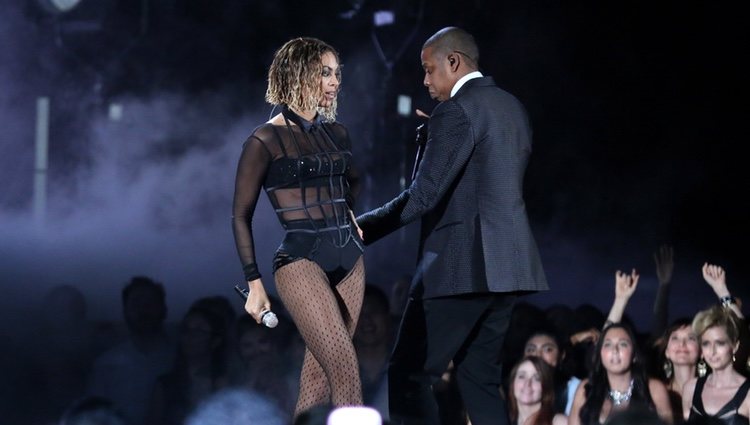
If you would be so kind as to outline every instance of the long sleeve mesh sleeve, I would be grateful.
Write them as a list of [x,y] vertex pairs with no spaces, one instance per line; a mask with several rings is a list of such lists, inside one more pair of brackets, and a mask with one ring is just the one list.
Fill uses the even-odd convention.
[[243,268],[246,280],[253,280],[261,277],[256,264],[252,231],[252,219],[263,182],[271,159],[271,155],[262,142],[256,136],[252,136],[244,143],[237,169],[233,202],[232,226],[236,246]]

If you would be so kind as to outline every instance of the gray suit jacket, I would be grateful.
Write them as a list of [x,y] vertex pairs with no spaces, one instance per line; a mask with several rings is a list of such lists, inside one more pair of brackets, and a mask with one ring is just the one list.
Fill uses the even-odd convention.
[[418,264],[414,282],[417,295],[427,298],[471,293],[494,292],[536,291],[548,289],[538,250],[530,228],[522,196],[524,175],[531,149],[531,130],[524,108],[516,98],[497,87],[490,76],[467,81],[452,98],[439,104],[431,115],[427,143],[419,170],[411,186],[390,202],[357,218],[364,233],[365,244],[369,244],[418,218],[422,219]]

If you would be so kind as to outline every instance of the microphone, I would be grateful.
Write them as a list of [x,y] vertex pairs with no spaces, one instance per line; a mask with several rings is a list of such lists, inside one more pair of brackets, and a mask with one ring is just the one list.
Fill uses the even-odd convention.
[[[272,311],[268,310],[261,311],[261,320],[262,324],[269,328],[275,328],[278,324],[278,319],[276,315]],[[247,300],[249,293],[249,289],[243,288],[238,283],[234,288],[239,295],[245,300]]]
[[411,177],[412,181],[415,179],[420,163],[422,159],[424,147],[426,143],[427,139],[427,129],[424,123],[419,125],[416,129],[416,137],[415,142],[417,145],[417,150]]

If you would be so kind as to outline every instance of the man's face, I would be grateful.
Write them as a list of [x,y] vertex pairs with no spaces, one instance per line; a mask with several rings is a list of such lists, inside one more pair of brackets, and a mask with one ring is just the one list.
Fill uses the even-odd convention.
[[452,70],[448,59],[445,55],[437,54],[432,47],[427,47],[421,51],[421,60],[425,75],[423,83],[427,88],[431,97],[439,101],[444,101],[450,98],[450,93],[457,80],[456,75]]
[[132,291],[124,305],[124,312],[126,323],[131,331],[142,334],[147,334],[157,332],[161,330],[162,324],[166,316],[166,307],[163,302],[161,297],[155,290],[147,288],[137,288]]

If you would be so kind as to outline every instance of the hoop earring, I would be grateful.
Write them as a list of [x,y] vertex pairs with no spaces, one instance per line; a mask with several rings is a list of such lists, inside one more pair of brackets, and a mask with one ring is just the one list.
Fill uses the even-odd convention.
[[705,359],[701,358],[697,365],[697,370],[699,378],[700,377],[705,377],[707,373],[707,365],[704,360]]
[[663,370],[665,375],[667,379],[671,379],[673,372],[673,364],[670,359],[665,359],[663,366]]

